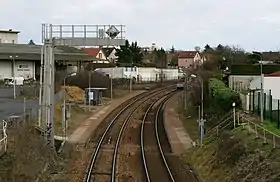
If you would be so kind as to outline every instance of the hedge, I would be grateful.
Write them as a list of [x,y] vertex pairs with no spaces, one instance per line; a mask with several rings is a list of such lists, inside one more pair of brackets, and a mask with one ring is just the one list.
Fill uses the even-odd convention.
[[[260,75],[260,66],[259,64],[257,65],[232,65],[231,68],[231,75]],[[278,64],[269,64],[265,65],[264,63],[263,68],[263,74],[268,74],[280,71],[280,65]]]
[[241,103],[241,101],[238,93],[232,90],[228,87],[227,87],[225,83],[220,80],[216,78],[211,78],[209,81],[209,89],[210,95],[213,100],[214,104],[218,106],[223,110],[225,111],[229,111],[232,107],[232,103],[234,102],[236,103],[236,107],[239,107]]

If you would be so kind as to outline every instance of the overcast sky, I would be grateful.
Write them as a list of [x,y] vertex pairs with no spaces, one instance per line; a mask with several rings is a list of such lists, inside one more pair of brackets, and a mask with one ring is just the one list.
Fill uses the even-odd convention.
[[237,45],[248,50],[280,50],[280,0],[115,0],[52,0],[6,0],[1,2],[0,21],[0,29],[4,29],[13,28],[21,31],[20,38],[20,43],[27,43],[29,39],[33,39],[35,43],[40,41],[42,23],[63,24],[122,24],[126,25],[126,37],[131,41],[137,40],[140,45],[149,45],[153,42],[168,49],[173,45],[178,49],[192,49],[196,46],[204,47],[207,43],[211,45],[224,44]]

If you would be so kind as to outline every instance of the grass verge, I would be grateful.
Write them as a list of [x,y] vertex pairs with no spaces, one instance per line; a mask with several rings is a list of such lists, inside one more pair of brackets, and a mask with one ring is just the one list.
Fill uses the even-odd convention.
[[262,139],[255,139],[255,134],[249,134],[247,130],[243,130],[238,128],[234,131],[223,131],[218,137],[214,135],[209,136],[204,140],[205,146],[202,148],[194,148],[185,155],[185,159],[193,165],[197,172],[198,172],[202,182],[218,182],[247,181],[270,182],[275,182],[280,181],[280,157],[279,155],[280,149],[273,149],[272,144],[264,145]]

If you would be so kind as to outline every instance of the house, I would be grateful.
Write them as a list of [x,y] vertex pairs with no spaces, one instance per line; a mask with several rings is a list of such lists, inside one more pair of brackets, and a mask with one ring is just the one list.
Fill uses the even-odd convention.
[[269,51],[271,52],[262,52],[262,56],[264,63],[268,63],[267,64],[280,61],[280,52],[275,52]]
[[100,59],[97,61],[92,62],[94,63],[107,63],[108,65],[109,61],[107,59],[105,52],[101,49],[103,48],[82,48],[83,51],[89,55],[93,56],[95,58]]
[[[280,82],[280,74],[278,73],[273,73],[271,74],[264,74],[263,77],[263,91],[266,95],[265,94],[264,100],[265,104],[264,104],[267,111],[269,110],[270,104],[272,105],[272,110],[278,110],[278,101],[280,98],[280,87],[278,84],[274,84]],[[257,109],[260,101],[261,85],[261,76],[259,76],[255,78],[255,79],[251,81],[250,86],[250,90],[254,90],[253,94],[251,95],[251,103],[251,105],[253,101],[252,100],[254,100],[254,105]],[[270,93],[272,97],[272,102],[271,104],[270,101]]]
[[17,44],[18,42],[18,34],[20,33],[19,31],[15,31],[11,29],[7,30],[0,30],[0,43],[4,43]]
[[111,62],[117,62],[118,58],[118,56],[116,56],[116,52],[117,52],[116,48],[112,47],[113,48],[109,47],[107,48],[102,48],[102,50],[104,53],[107,60]]
[[179,67],[190,68],[195,68],[201,64],[202,62],[201,56],[200,55],[198,51],[180,51],[178,57],[178,65]]
[[82,48],[82,50],[86,53],[99,59],[101,59],[106,60],[106,56],[102,49],[103,48]]
[[[264,93],[269,94],[269,90],[271,90],[271,94],[273,95],[273,99],[274,98],[280,99],[280,86],[278,84],[274,84],[280,82],[280,74],[278,73],[273,73],[271,74],[264,74],[263,77],[263,87]],[[253,90],[260,90],[261,88],[261,76],[257,76],[259,77],[255,77],[255,79],[251,81],[250,85],[250,89]]]

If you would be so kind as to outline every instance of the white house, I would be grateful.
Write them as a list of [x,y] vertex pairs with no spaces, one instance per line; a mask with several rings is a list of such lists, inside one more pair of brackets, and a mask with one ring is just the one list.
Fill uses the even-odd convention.
[[95,57],[96,58],[106,60],[106,56],[102,49],[103,48],[83,48],[82,50],[86,53]]
[[7,30],[0,30],[0,43],[8,43],[17,44],[18,42],[18,34],[21,32],[17,31],[14,31],[11,29]]
[[[268,94],[270,89],[271,91],[271,93],[274,99],[280,99],[280,85],[277,84],[280,83],[280,74],[265,74],[263,78],[263,86],[264,92]],[[253,90],[257,90],[261,89],[261,76],[257,76],[253,81],[251,81],[250,85],[250,89]]]
[[252,81],[257,78],[261,76],[255,75],[231,75],[228,77],[229,85],[229,86],[231,89],[239,91],[240,90],[248,90],[250,86],[251,82]]
[[109,48],[102,48],[103,53],[104,53],[107,60],[111,62],[116,62],[118,60],[118,56],[116,56],[116,52],[117,52],[116,48],[112,47],[107,47]]
[[107,58],[108,60],[112,62],[113,61],[117,61],[118,60],[118,56],[116,56],[116,51],[117,53],[116,49],[113,49],[112,51]]

